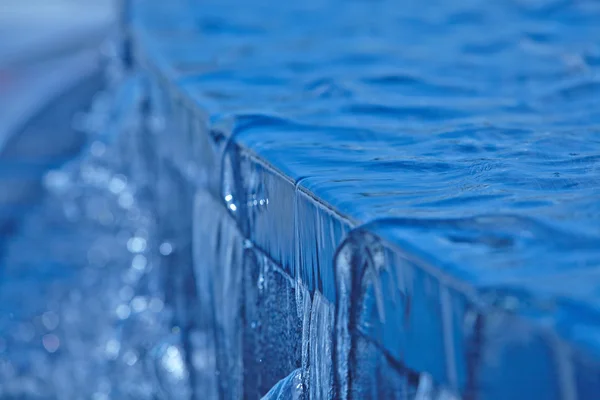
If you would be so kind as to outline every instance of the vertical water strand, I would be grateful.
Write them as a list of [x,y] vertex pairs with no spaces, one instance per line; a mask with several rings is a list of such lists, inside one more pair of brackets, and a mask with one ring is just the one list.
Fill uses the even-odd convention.
[[231,233],[222,236],[220,263],[216,265],[214,291],[216,296],[214,314],[215,328],[216,358],[221,398],[227,399],[242,398],[245,392],[245,336],[246,319],[244,315],[247,285],[246,264],[251,247],[244,237],[246,220],[245,194],[240,177],[240,166],[238,150],[232,139],[231,120],[226,118],[213,123],[212,133],[220,132],[213,137],[221,137],[222,147],[218,155],[220,180],[214,184],[219,187],[218,194],[221,205],[224,231]]
[[440,281],[440,311],[442,320],[444,347],[445,351],[446,369],[447,380],[449,387],[455,390],[458,388],[458,374],[456,366],[456,353],[454,335],[455,334],[453,314],[451,293],[444,283]]
[[[298,311],[303,312],[304,307],[297,304],[298,300],[305,304],[310,300],[305,294],[297,295],[294,290],[300,289],[291,278],[276,264],[257,248],[253,246],[248,248],[244,257],[244,313],[245,317],[244,328],[245,333],[244,342],[244,395],[248,398],[259,398],[267,393],[277,382],[302,365],[302,334],[308,323],[305,324]],[[307,321],[311,315],[306,315]]]
[[554,345],[554,351],[557,367],[557,375],[560,382],[561,396],[561,400],[574,400],[578,399],[577,387],[575,383],[575,377],[572,357],[572,350],[558,337],[553,337]]
[[373,235],[359,229],[350,233],[338,249],[335,259],[337,297],[338,301],[337,305],[334,336],[335,387],[337,399],[371,399],[407,396],[409,392],[408,379],[410,375],[392,360],[373,339],[381,334],[381,329],[386,318],[381,277],[383,273],[389,274],[386,268],[385,254],[380,243]]
[[226,207],[233,219],[240,223],[244,223],[243,213],[244,209],[240,207],[243,202],[243,191],[239,168],[239,159],[235,142],[229,137],[225,143],[222,155],[220,158],[220,176],[221,178],[219,183],[220,189],[219,193]]
[[243,349],[243,364],[244,368],[243,389],[244,396],[251,399],[261,397],[257,389],[260,385],[260,370],[256,367],[260,360],[260,350],[257,344],[258,338],[261,336],[262,324],[259,313],[259,291],[261,267],[260,262],[256,253],[249,242],[244,255],[244,290],[243,294],[244,298],[244,326]]
[[353,296],[356,291],[357,281],[357,275],[362,265],[353,233],[339,246],[335,259],[335,274],[337,294],[336,316],[334,338],[334,369],[336,376],[334,389],[336,397],[343,400],[351,398],[352,377],[350,368],[354,359],[352,338],[354,321]]
[[300,396],[304,399],[310,398],[311,372],[312,365],[310,357],[312,352],[311,345],[312,331],[311,329],[313,301],[313,297],[309,289],[303,279],[303,271],[306,267],[302,252],[304,247],[301,242],[302,238],[300,231],[303,219],[301,215],[299,197],[299,189],[302,181],[306,178],[302,177],[295,182],[293,203],[294,220],[294,261],[292,271],[295,287],[297,314],[300,319],[302,324],[301,343],[301,391]]
[[240,285],[242,240],[235,221],[231,216],[236,210],[237,193],[234,186],[234,172],[227,153],[229,135],[226,122],[212,121],[199,110],[188,109],[189,117],[184,137],[189,143],[190,160],[183,164],[188,181],[195,189],[192,223],[192,238],[191,249],[196,301],[188,306],[197,311],[190,317],[194,319],[194,328],[190,335],[190,369],[194,391],[193,398],[236,398],[240,396],[241,368],[240,353],[235,324],[239,322],[239,298],[242,294]]
[[301,332],[301,367],[300,372],[302,399],[306,399],[306,392],[309,384],[310,364],[309,356],[310,354],[310,326],[312,303],[311,295],[308,289],[302,283],[299,277],[296,277],[295,284],[296,303],[297,311],[297,316],[300,320],[302,325]]
[[316,291],[313,297],[313,303],[311,313],[309,342],[310,346],[308,398],[312,400],[328,400],[334,398],[333,387],[334,373],[332,362],[334,354],[332,342],[333,338],[335,315],[335,311],[334,307],[320,292]]
[[336,395],[342,399],[373,399],[381,397],[387,390],[383,386],[384,382],[378,382],[379,360],[381,355],[372,342],[361,335],[358,329],[361,324],[367,327],[377,323],[382,314],[380,305],[381,288],[373,283],[379,280],[376,274],[373,256],[368,244],[373,241],[369,235],[357,230],[350,233],[346,240],[341,244],[335,258],[335,265],[337,296],[338,301],[336,315],[335,341]]

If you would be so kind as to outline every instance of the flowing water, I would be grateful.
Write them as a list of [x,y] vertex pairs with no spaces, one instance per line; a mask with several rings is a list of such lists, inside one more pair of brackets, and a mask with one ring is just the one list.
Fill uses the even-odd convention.
[[592,0],[418,1],[175,1],[131,3],[133,69],[121,73],[80,123],[91,145],[76,160],[45,175],[47,195],[5,247],[0,279],[0,394],[2,398],[271,399],[393,398],[423,400],[522,398],[593,399],[597,390],[597,266],[600,261],[599,172],[600,4]]

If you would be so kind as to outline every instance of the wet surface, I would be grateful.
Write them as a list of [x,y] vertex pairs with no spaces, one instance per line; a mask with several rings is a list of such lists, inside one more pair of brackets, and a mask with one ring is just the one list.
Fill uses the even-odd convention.
[[[280,3],[268,1],[245,2],[198,2],[196,13],[189,13],[189,3],[168,9],[158,4],[135,13],[140,63],[155,84],[156,114],[167,122],[167,131],[180,133],[172,139],[177,163],[183,171],[198,170],[209,192],[219,198],[244,235],[295,280],[337,306],[336,329],[350,324],[346,342],[342,331],[334,331],[343,345],[336,357],[350,372],[336,371],[337,387],[349,396],[378,397],[412,385],[398,381],[422,372],[429,374],[410,381],[427,397],[442,396],[435,384],[442,383],[467,398],[513,398],[539,395],[548,398],[583,398],[591,395],[574,376],[584,353],[598,347],[587,338],[594,335],[596,292],[577,290],[593,277],[599,259],[598,182],[598,44],[600,8],[592,1],[437,2],[341,1]],[[346,260],[332,261],[347,233],[364,224]],[[522,363],[541,378],[525,390],[530,374],[501,372]],[[364,375],[350,360],[372,363]],[[365,271],[356,284],[346,268]],[[339,298],[345,278],[350,280],[347,297]],[[382,346],[386,358],[377,358],[374,346]],[[374,234],[380,244],[369,244],[368,235]],[[522,340],[533,343],[519,353]],[[395,377],[383,371],[405,370]],[[566,275],[573,284],[567,287],[561,283]],[[501,325],[515,333],[503,336]]]
[[[48,199],[24,221],[19,234],[7,244],[1,305],[19,311],[6,314],[3,367],[5,396],[94,396],[98,398],[310,398],[495,399],[500,398],[593,399],[597,391],[598,349],[596,268],[600,262],[598,96],[600,8],[594,1],[418,2],[315,1],[287,3],[256,0],[133,4],[135,76],[123,79],[89,119],[97,135],[81,159],[47,175]],[[22,288],[38,292],[42,301],[20,303]],[[83,365],[103,373],[85,375]],[[53,365],[57,375],[48,376],[46,365]]]

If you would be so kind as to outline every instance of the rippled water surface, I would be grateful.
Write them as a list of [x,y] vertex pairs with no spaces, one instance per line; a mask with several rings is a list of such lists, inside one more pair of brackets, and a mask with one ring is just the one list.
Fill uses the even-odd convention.
[[6,244],[0,288],[0,329],[8,334],[0,337],[0,397],[13,398],[131,398],[277,398],[390,397],[424,400],[466,398],[593,398],[598,363],[585,370],[576,349],[597,350],[597,270],[600,253],[600,3],[591,0],[321,1],[148,0],[132,2],[134,70],[96,101],[96,107],[84,122],[92,143],[77,161],[46,175],[47,196],[41,206],[26,217],[18,234]]
[[[597,265],[600,228],[598,199],[600,194],[600,44],[600,4],[594,1],[526,0],[494,1],[330,1],[296,2],[254,1],[250,2],[220,1],[195,2],[195,12],[184,12],[190,5],[139,8],[140,40],[149,47],[148,58],[162,60],[165,70],[193,107],[208,113],[208,126],[213,136],[231,137],[252,154],[260,156],[296,183],[299,189],[332,206],[338,213],[358,223],[394,217],[409,230],[428,229],[432,248],[423,250],[442,258],[444,242],[452,243],[461,274],[486,283],[497,278],[489,269],[546,264],[545,270],[560,272],[573,267]],[[482,237],[481,230],[490,232],[491,238]]]
[[494,212],[529,215],[558,225],[559,229],[593,235],[599,234],[594,197],[598,189],[598,120],[600,5],[593,1],[467,1],[427,2],[358,1],[290,2],[199,2],[195,14],[172,12],[172,18],[162,18],[165,7],[148,8],[157,14],[146,17],[148,34],[157,50],[166,57],[174,77],[220,127],[295,179],[304,177],[309,190],[362,221],[384,216],[452,217]]

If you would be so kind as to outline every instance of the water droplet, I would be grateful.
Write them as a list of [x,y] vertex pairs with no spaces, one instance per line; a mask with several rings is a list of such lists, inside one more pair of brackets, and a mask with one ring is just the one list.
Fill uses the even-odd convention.
[[49,312],[45,312],[42,316],[42,322],[45,327],[49,330],[53,330],[57,328],[59,324],[59,317],[56,313],[52,311],[47,311]]
[[147,261],[146,257],[140,254],[139,254],[135,256],[134,257],[131,264],[132,268],[139,271],[144,271],[147,265]]
[[123,360],[127,365],[132,366],[136,364],[138,360],[138,356],[134,351],[130,350],[123,355]]
[[169,346],[166,351],[162,359],[162,362],[165,368],[177,379],[184,379],[186,376],[186,371],[182,355],[178,348],[174,346]]
[[127,245],[128,250],[133,253],[139,253],[143,252],[146,248],[146,241],[144,238],[138,237],[133,237],[128,240]]
[[122,320],[127,319],[130,315],[131,312],[130,307],[124,304],[120,304],[122,305],[117,306],[116,310],[116,314],[118,318]]
[[257,284],[258,289],[262,292],[264,290],[265,282],[265,278],[264,278],[262,270],[261,269],[258,279]]
[[173,250],[173,248],[171,244],[167,242],[165,242],[161,244],[159,248],[160,253],[164,256],[167,256],[171,254]]
[[147,301],[145,297],[141,296],[136,296],[131,302],[131,307],[134,311],[139,313],[144,311],[147,307]]
[[190,398],[187,366],[186,366],[183,353],[178,344],[180,338],[177,336],[165,339],[153,349],[152,354],[155,365],[155,376],[156,382],[165,392],[169,394],[169,398]]
[[57,351],[60,345],[60,342],[59,337],[53,334],[47,334],[43,336],[42,342],[44,347],[49,353],[53,353]]
[[126,188],[127,184],[127,178],[122,175],[115,175],[111,180],[109,184],[109,190],[114,194],[118,194],[120,193]]
[[64,172],[60,171],[49,171],[44,177],[44,184],[46,188],[57,193],[61,193],[68,189],[70,185],[70,179],[69,175]]
[[120,350],[120,343],[116,340],[115,339],[111,339],[106,343],[105,350],[106,355],[108,359],[115,360],[117,357]]
[[118,205],[124,209],[128,209],[132,207],[134,203],[134,199],[132,194],[127,192],[122,192],[124,193],[121,193],[118,199]]

